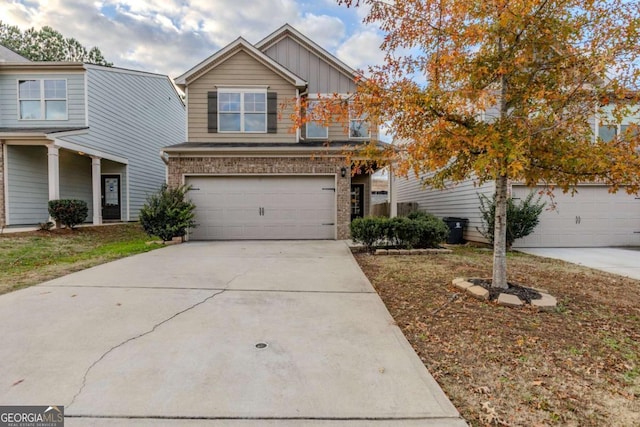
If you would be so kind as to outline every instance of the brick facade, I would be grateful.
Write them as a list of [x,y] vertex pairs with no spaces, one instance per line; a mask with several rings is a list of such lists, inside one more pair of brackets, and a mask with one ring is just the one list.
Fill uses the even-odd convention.
[[6,222],[5,211],[6,213],[5,205],[5,201],[4,196],[5,198],[4,181],[4,144],[0,141],[0,228],[6,226]]
[[337,220],[337,239],[349,239],[350,209],[350,196],[351,178],[348,170],[345,177],[341,177],[341,170],[345,165],[345,159],[340,157],[212,157],[195,156],[191,157],[170,157],[168,167],[168,185],[173,186],[183,185],[185,175],[209,175],[259,174],[272,175],[321,174],[335,174],[337,178],[336,198]]

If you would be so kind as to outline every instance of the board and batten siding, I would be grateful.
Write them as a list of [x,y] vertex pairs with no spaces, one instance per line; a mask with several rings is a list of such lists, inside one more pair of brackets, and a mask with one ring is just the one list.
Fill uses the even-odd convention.
[[308,90],[310,94],[314,94],[351,93],[355,92],[355,84],[352,79],[307,48],[295,40],[289,37],[285,37],[265,50],[265,54],[284,66],[295,74],[308,82]]
[[[85,96],[84,73],[80,72],[73,73],[22,73],[0,74],[0,119],[0,126],[5,127],[81,127],[86,126],[85,107]],[[67,120],[19,120],[18,90],[18,80],[35,80],[49,79],[63,79],[67,81]]]
[[30,146],[8,145],[7,150],[7,157],[6,161],[8,181],[11,185],[8,186],[8,201],[9,207],[7,224],[14,225],[36,224],[47,221],[49,217],[48,210],[48,171],[47,148],[43,146]]
[[[266,49],[264,53],[268,56],[308,82],[308,87],[307,91],[311,97],[318,96],[330,96],[334,94],[347,94],[356,92],[356,86],[353,78],[343,72],[291,37],[285,37]],[[349,140],[349,128],[342,123],[333,122],[328,125],[328,140]],[[374,140],[379,136],[374,128],[371,136]],[[304,125],[301,131],[302,138],[306,137],[306,130]]]
[[123,219],[127,219],[126,205],[130,206],[130,220],[137,220],[140,208],[144,205],[148,196],[158,190],[165,181],[165,166],[159,155],[161,148],[186,141],[184,128],[185,112],[183,104],[171,83],[166,76],[135,72],[96,66],[87,66],[89,95],[88,99],[89,121],[90,130],[88,134],[64,137],[60,139],[128,159],[128,167],[117,168],[103,159],[102,174],[115,170],[128,170],[129,192],[130,197],[127,201],[127,175],[122,173],[122,191]]
[[[187,89],[188,117],[188,134],[189,142],[219,142],[224,143],[243,142],[262,143],[260,142],[296,143],[296,134],[292,127],[291,115],[295,106],[296,88],[275,72],[255,59],[244,51],[240,50],[232,56],[197,78],[189,84]],[[269,92],[276,92],[279,111],[277,133],[209,133],[207,117],[208,111],[208,102],[207,93],[217,90],[218,84],[227,87],[245,87],[249,86],[266,87]],[[286,103],[288,107],[282,110],[280,106]]]
[[418,202],[419,210],[433,214],[439,218],[448,217],[458,217],[469,219],[464,235],[465,240],[484,242],[486,241],[477,229],[482,227],[481,213],[479,207],[479,194],[484,194],[488,197],[492,196],[495,191],[495,186],[493,182],[488,182],[482,185],[477,185],[476,181],[469,179],[456,184],[449,184],[446,189],[440,190],[427,187],[422,188],[421,182],[413,173],[406,177],[394,177],[393,182],[396,202]]

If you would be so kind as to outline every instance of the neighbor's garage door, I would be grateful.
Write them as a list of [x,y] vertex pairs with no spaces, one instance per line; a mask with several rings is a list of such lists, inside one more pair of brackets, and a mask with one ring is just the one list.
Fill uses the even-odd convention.
[[[628,195],[623,189],[615,194],[610,194],[605,186],[581,186],[573,197],[569,194],[563,194],[561,190],[554,191],[556,206],[556,210],[548,210],[550,203],[547,197],[543,195],[543,200],[547,201],[547,205],[540,218],[540,223],[531,235],[515,241],[514,246],[519,247],[587,247],[610,246],[640,246],[640,198]],[[531,190],[523,186],[513,186],[513,197],[523,199]]]
[[197,240],[275,239],[335,239],[335,178],[331,176],[299,176],[265,177],[247,176],[245,177],[188,177],[186,183],[194,188],[189,193],[190,198],[196,205],[196,219],[197,225],[190,237]]

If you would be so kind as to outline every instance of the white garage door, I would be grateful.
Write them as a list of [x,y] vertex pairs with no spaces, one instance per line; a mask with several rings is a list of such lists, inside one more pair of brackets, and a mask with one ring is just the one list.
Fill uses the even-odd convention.
[[190,198],[196,205],[196,219],[197,225],[190,237],[197,240],[279,239],[335,239],[335,176],[245,176],[243,177],[188,177],[186,183],[194,187],[189,193]]
[[[554,191],[556,206],[555,210],[548,210],[550,204],[548,197],[544,196],[542,200],[547,201],[547,205],[540,218],[540,222],[533,234],[514,242],[514,247],[591,247],[614,246],[640,246],[640,198],[629,195],[623,190],[615,194],[609,194],[606,186],[581,186],[573,197],[569,194],[563,194],[561,190]],[[522,186],[513,186],[513,197],[524,198],[532,190]]]

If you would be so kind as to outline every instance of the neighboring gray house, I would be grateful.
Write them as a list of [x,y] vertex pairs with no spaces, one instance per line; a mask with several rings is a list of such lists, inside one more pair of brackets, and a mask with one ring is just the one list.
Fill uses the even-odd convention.
[[[640,246],[640,197],[628,195],[622,187],[615,195],[610,193],[607,185],[583,184],[577,187],[578,193],[573,196],[563,193],[558,189],[554,191],[555,210],[547,209],[542,213],[539,224],[531,235],[514,241],[514,247],[573,247]],[[477,187],[475,180],[466,180],[455,185],[451,184],[444,190],[437,190],[428,187],[423,188],[419,178],[410,175],[408,178],[392,177],[392,207],[401,202],[417,202],[420,210],[432,213],[440,217],[462,217],[470,219],[464,234],[465,240],[482,242],[486,241],[476,229],[482,226],[478,195],[483,194],[490,198],[495,192],[493,181]],[[640,121],[640,115],[625,118],[620,126],[601,126],[596,119],[592,121],[594,133],[605,140],[610,140],[622,131],[630,123]],[[511,182],[510,193],[514,199],[522,199],[532,191],[544,191],[543,187],[530,188],[516,182]],[[542,200],[550,204],[548,197],[544,196]]]
[[336,122],[326,127],[311,122],[298,131],[292,128],[291,116],[300,97],[353,93],[355,89],[355,71],[289,25],[285,25],[255,45],[239,38],[177,78],[176,84],[185,91],[188,113],[186,142],[164,148],[168,157],[168,181],[170,185],[191,184],[190,198],[196,203],[196,220],[198,225],[191,234],[192,239],[343,239],[348,238],[350,219],[368,214],[370,207],[370,174],[351,175],[351,168],[344,157],[344,146],[355,146],[376,138],[377,134],[362,117],[351,117],[348,126]]
[[32,62],[14,57],[15,53],[2,49],[0,53],[0,226],[33,225],[48,220],[47,202],[52,199],[74,198],[86,201],[89,207],[88,221],[97,224],[107,221],[135,221],[148,195],[157,190],[166,180],[165,166],[160,155],[160,148],[184,140],[185,106],[175,88],[167,76],[118,68],[66,62]]

